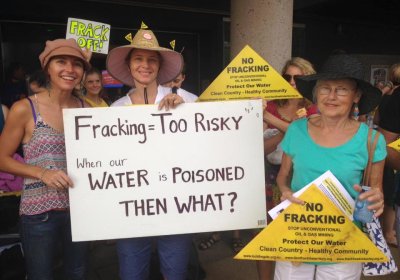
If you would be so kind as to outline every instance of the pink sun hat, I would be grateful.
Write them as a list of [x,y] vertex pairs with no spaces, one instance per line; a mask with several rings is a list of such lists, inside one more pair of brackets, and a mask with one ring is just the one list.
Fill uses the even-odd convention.
[[88,63],[88,58],[85,52],[80,48],[75,39],[72,38],[68,39],[60,39],[50,40],[46,41],[45,50],[44,48],[43,52],[38,56],[43,70],[45,68],[52,57],[64,55],[71,56],[81,59],[85,65],[85,69],[89,69],[91,66],[89,62]]
[[130,33],[126,38],[132,42],[128,45],[121,46],[113,49],[108,53],[106,64],[109,74],[124,84],[134,87],[134,80],[129,69],[127,59],[130,52],[134,49],[139,49],[155,51],[160,54],[161,58],[160,68],[157,77],[157,81],[159,84],[163,84],[172,80],[179,75],[183,67],[183,58],[181,54],[171,49],[160,47],[157,39],[152,30],[140,28],[131,41],[130,39]]

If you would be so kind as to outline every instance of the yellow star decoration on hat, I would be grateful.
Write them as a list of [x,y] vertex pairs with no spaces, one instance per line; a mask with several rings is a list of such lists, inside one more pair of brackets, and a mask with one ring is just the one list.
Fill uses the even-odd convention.
[[148,27],[142,20],[141,25],[141,29],[148,29]]
[[176,41],[174,40],[173,39],[170,43],[170,45],[174,51],[175,48],[175,45]]
[[125,38],[125,39],[131,43],[132,43],[133,38],[132,40],[132,34],[130,33],[126,35]]

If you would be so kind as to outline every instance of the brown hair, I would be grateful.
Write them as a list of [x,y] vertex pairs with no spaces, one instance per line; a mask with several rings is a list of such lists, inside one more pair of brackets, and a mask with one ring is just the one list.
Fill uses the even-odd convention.
[[104,97],[104,90],[102,78],[102,74],[100,70],[94,67],[92,67],[86,71],[82,79],[81,86],[83,91],[83,95],[86,95],[87,91],[84,85],[86,81],[88,75],[95,74],[96,74],[99,76],[102,87],[102,88],[99,94],[99,97],[102,98]]
[[395,85],[400,85],[400,63],[392,64],[389,70],[388,76],[388,80],[392,82],[394,86]]

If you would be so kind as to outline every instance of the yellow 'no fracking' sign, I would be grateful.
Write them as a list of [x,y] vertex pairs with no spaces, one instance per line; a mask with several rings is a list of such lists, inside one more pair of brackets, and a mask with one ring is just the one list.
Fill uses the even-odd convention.
[[240,99],[258,98],[269,99],[279,99],[300,98],[302,97],[287,81],[282,78],[280,74],[249,46],[247,44],[242,50],[220,74],[200,96],[198,101],[216,101]]
[[291,204],[244,248],[234,257],[238,259],[269,260],[289,261],[302,262],[388,262],[387,258],[349,218],[335,206],[331,200],[319,190],[316,185],[313,185],[300,196],[303,201],[307,202],[306,205]]
[[390,147],[394,149],[399,152],[400,152],[400,139],[397,139],[397,140],[387,145]]

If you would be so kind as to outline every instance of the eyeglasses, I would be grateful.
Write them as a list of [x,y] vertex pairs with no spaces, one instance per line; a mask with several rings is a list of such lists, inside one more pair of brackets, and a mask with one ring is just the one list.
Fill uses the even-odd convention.
[[282,76],[285,80],[289,82],[293,79],[294,80],[296,78],[304,76],[305,75],[294,75],[286,74],[282,74]]
[[328,86],[318,86],[317,89],[317,94],[325,96],[330,94],[333,91],[338,96],[348,96],[351,92],[355,90],[355,88],[351,89],[346,88],[344,87],[340,87],[332,88]]

